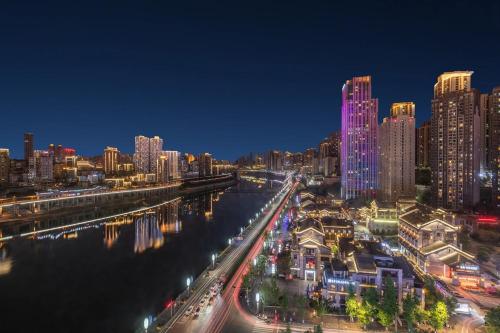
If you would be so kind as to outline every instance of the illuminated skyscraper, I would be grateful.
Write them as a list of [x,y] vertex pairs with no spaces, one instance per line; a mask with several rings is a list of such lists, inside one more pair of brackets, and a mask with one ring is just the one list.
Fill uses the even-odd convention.
[[500,86],[495,88],[494,88],[489,98],[489,107],[490,111],[489,115],[490,135],[490,169],[492,173],[492,205],[499,213],[500,209]]
[[134,163],[136,171],[142,173],[156,173],[157,161],[162,152],[163,148],[163,139],[157,136],[150,138],[141,135],[135,137],[135,144]]
[[24,158],[27,163],[29,162],[29,159],[33,157],[34,145],[33,140],[34,142],[34,138],[32,133],[25,133],[24,136]]
[[164,151],[163,150],[162,155],[167,156],[168,161],[169,179],[170,180],[176,180],[181,178],[180,171],[180,152],[176,151]]
[[434,87],[434,98],[432,102],[431,135],[431,156],[432,186],[433,203],[437,206],[456,210],[473,207],[479,201],[479,165],[481,156],[479,135],[480,129],[479,106],[479,92],[471,87],[471,81],[472,71],[457,71],[455,72],[446,72],[439,76]]
[[202,153],[204,154],[200,154],[198,159],[199,165],[199,176],[202,177],[207,176],[211,176],[212,174],[212,156],[208,153]]
[[156,172],[157,177],[156,178],[158,183],[167,183],[169,180],[169,165],[168,156],[163,154],[161,155],[160,155],[157,161],[157,165]]
[[367,198],[373,197],[377,188],[377,135],[378,123],[377,119],[378,111],[378,100],[373,98],[371,92],[371,76],[364,76],[362,77],[355,77],[351,80],[346,81],[342,89],[342,133],[341,152],[342,196],[344,199]]
[[380,153],[379,156],[379,192],[383,200],[390,202],[394,202],[403,196],[414,196],[415,192],[415,104],[410,102],[392,104],[390,117],[384,118],[383,122],[380,126],[378,135]]
[[104,149],[104,154],[103,158],[104,162],[104,171],[106,175],[115,174],[118,170],[118,149],[114,147],[109,147],[109,146]]
[[10,162],[9,149],[4,148],[0,148],[0,185],[10,182],[9,181]]
[[420,127],[416,129],[416,134],[415,138],[416,142],[416,147],[415,151],[416,155],[416,166],[420,168],[428,168],[430,165],[429,161],[430,151],[430,121],[425,121]]

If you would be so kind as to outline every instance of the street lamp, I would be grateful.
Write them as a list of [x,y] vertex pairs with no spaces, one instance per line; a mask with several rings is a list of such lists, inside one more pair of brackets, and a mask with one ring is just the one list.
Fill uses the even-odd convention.
[[190,290],[190,288],[189,290],[191,282],[191,278],[189,276],[186,280],[186,282],[188,290],[188,295]]
[[257,260],[256,256],[253,260],[253,266],[255,267],[257,264]]
[[257,305],[257,313],[259,313],[259,309],[260,295],[258,291],[255,296],[256,301]]
[[149,326],[150,322],[149,324],[149,319],[147,316],[144,320],[143,324],[144,326],[145,331],[147,332],[147,330]]
[[230,237],[228,240],[228,245],[231,245],[232,241]]
[[243,234],[243,227],[240,227],[240,234]]
[[215,263],[215,258],[216,258],[215,254],[212,254],[211,259],[212,257],[212,265],[214,269]]

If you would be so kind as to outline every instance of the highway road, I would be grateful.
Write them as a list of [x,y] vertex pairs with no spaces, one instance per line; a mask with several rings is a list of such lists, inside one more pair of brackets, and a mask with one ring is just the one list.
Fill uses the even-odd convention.
[[[241,278],[241,273],[242,267],[247,267],[247,258],[254,258],[249,255],[255,253],[255,245],[264,242],[261,236],[263,233],[263,228],[269,229],[282,211],[290,195],[296,188],[297,184],[292,185],[289,181],[278,194],[270,206],[266,208],[256,221],[243,233],[243,239],[239,244],[234,245],[221,256],[218,263],[208,276],[202,274],[195,282],[191,289],[191,294],[185,303],[181,305],[177,312],[169,320],[170,310],[167,309],[159,315],[157,319],[154,323],[154,327],[148,328],[148,332],[210,332],[214,324],[220,322],[221,317],[219,316],[221,309],[224,309],[227,301],[232,292],[235,282]],[[213,305],[203,306],[198,317],[187,316],[186,312],[191,306],[196,309],[206,294],[210,292],[211,287],[216,284],[220,276],[229,273],[233,267],[238,267],[236,272],[224,290],[223,293],[215,298]]]

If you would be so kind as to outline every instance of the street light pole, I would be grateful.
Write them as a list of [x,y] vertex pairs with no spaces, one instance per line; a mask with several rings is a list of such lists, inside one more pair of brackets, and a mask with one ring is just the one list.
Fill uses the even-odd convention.
[[258,291],[255,296],[256,300],[257,310],[257,314],[259,314],[259,309],[260,295]]
[[215,262],[215,254],[212,254],[212,266],[214,270]]

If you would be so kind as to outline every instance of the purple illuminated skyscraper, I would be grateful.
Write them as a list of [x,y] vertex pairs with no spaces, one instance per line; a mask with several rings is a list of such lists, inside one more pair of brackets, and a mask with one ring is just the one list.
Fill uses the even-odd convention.
[[378,100],[371,97],[371,76],[364,76],[362,77],[355,77],[351,80],[346,81],[342,89],[342,131],[341,154],[342,196],[344,199],[369,198],[374,197],[377,187],[377,158]]

